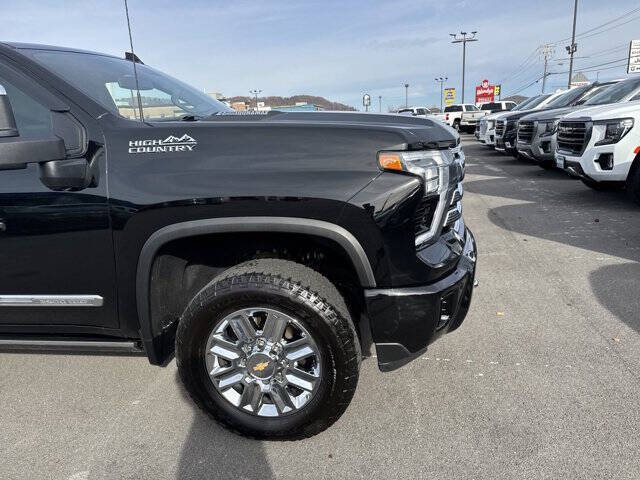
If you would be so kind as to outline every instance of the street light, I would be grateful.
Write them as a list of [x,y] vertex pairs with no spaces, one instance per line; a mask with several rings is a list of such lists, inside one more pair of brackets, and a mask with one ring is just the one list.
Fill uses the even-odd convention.
[[408,108],[408,92],[409,84],[407,83],[404,84],[405,90],[405,108]]
[[262,92],[262,90],[256,89],[252,90],[250,90],[250,94],[254,95],[255,97],[255,110],[257,113],[258,109],[258,94]]
[[378,96],[379,102],[379,110],[380,114],[382,110],[381,104],[382,106],[381,100],[382,102],[382,96],[380,95]]
[[443,83],[448,80],[448,77],[438,77],[434,79],[436,80],[435,81],[440,83],[440,94],[441,92],[440,98],[441,102],[440,103],[440,110],[442,113],[443,109]]
[[465,75],[466,53],[466,43],[471,42],[478,41],[476,37],[477,31],[473,31],[469,34],[466,32],[461,31],[460,34],[448,34],[453,38],[452,43],[463,43],[463,52],[462,75],[462,103],[464,103],[465,87]]

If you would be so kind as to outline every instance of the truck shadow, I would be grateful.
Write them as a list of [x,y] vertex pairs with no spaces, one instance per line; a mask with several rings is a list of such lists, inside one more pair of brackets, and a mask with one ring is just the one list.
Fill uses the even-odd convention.
[[224,429],[195,406],[183,386],[176,371],[175,382],[186,404],[191,405],[194,411],[194,418],[182,448],[177,468],[176,479],[252,480],[256,479],[267,480],[275,478],[265,454],[262,442],[245,438]]
[[592,289],[600,304],[638,333],[640,333],[640,264],[635,263],[620,264],[603,266],[590,274],[589,278]]

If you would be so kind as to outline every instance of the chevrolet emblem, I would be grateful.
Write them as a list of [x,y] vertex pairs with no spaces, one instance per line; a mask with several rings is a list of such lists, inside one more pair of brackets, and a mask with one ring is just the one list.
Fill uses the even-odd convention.
[[270,362],[262,362],[257,364],[253,367],[253,371],[260,372],[264,370],[268,367],[269,363]]

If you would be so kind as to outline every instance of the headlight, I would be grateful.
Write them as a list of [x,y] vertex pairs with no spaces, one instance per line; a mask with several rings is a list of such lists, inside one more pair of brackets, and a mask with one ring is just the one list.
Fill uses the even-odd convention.
[[542,135],[545,136],[554,135],[552,134],[556,133],[557,127],[559,123],[559,119],[555,119],[557,120],[552,120],[542,123]]
[[489,121],[487,121],[487,129],[493,129],[495,126],[495,121],[491,120]]
[[447,155],[447,151],[433,150],[425,150],[423,151],[381,152],[378,155],[378,164],[383,170],[408,172],[413,174],[418,175],[424,179],[426,194],[438,194],[448,187],[449,179],[449,167],[452,162],[452,158]]
[[621,140],[634,126],[634,120],[630,118],[623,119],[612,121],[608,121],[596,122],[596,124],[605,126],[604,137],[603,139],[595,143],[595,146],[614,144]]

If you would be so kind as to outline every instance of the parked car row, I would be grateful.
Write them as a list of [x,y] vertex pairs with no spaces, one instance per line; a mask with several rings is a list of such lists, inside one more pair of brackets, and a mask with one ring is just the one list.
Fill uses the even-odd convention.
[[633,199],[640,204],[640,77],[633,77],[629,79],[595,83],[550,94],[543,94],[526,100],[508,112],[489,115],[479,121],[475,133],[478,141],[514,157],[533,160],[544,169],[559,168],[580,179],[589,187],[596,189],[626,188]]

